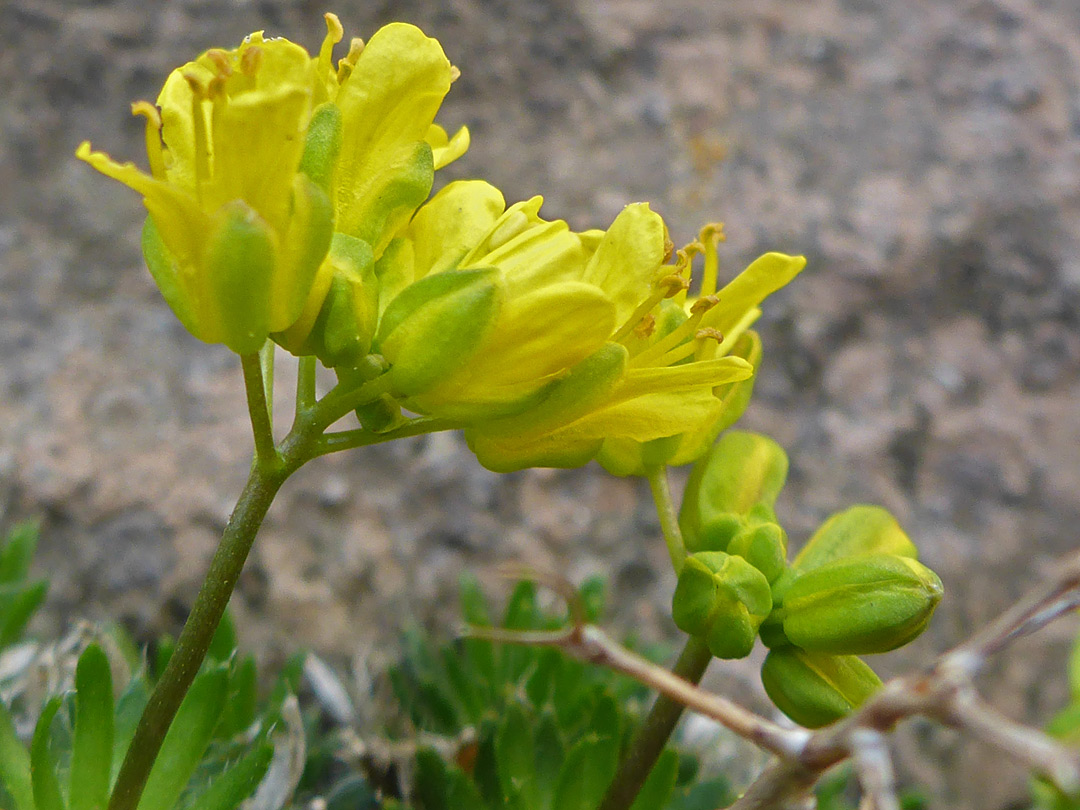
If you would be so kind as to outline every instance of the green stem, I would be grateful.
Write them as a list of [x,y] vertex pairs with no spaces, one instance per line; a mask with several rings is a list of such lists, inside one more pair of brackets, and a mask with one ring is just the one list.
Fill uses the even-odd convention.
[[[668,742],[685,708],[682,704],[659,694],[644,722],[632,741],[600,806],[600,810],[629,810]],[[674,569],[677,575],[684,565],[687,555],[665,466],[657,466],[647,472],[661,527]],[[689,638],[673,670],[674,674],[696,685],[703,675],[712,657],[704,642],[696,638]]]
[[[669,740],[685,708],[682,704],[664,695],[657,698],[643,724],[633,739],[598,810],[629,810]],[[696,685],[701,680],[712,656],[704,642],[696,638],[689,638],[673,670],[674,674]]]
[[656,506],[662,531],[676,575],[681,571],[687,555],[670,489],[666,466],[659,466],[648,470],[647,476]]
[[316,378],[317,362],[315,357],[308,355],[299,358],[297,377],[296,419],[300,420],[301,416],[314,407],[316,398]]
[[259,462],[277,466],[279,462],[278,454],[274,441],[265,381],[263,376],[260,353],[241,356],[248,407],[254,435],[256,457]]
[[207,652],[212,638],[220,622],[258,530],[274,497],[291,470],[279,464],[268,465],[255,460],[248,481],[230,518],[189,616],[166,667],[152,693],[141,717],[118,776],[108,810],[135,810],[166,733]]
[[322,431],[357,408],[370,403],[392,390],[390,375],[384,374],[356,388],[346,387],[340,384],[327,393],[317,404],[312,413],[317,427]]
[[408,437],[449,430],[459,429],[461,425],[448,420],[429,417],[422,417],[411,420],[398,428],[381,433],[376,433],[362,428],[325,434],[316,443],[315,454],[320,456],[344,450],[377,444],[400,438]]

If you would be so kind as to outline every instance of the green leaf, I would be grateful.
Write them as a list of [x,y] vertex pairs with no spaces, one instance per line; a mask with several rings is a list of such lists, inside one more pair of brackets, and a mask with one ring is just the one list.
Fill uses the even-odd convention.
[[597,575],[587,579],[582,584],[579,590],[580,597],[584,606],[586,621],[597,624],[602,618],[606,605],[607,593],[606,582],[602,576]]
[[530,722],[520,704],[515,701],[507,706],[495,738],[495,748],[499,780],[503,795],[511,806],[518,806],[530,810],[536,806],[536,776],[535,769],[536,757]]
[[673,749],[668,748],[663,751],[654,766],[641,789],[630,810],[654,810],[665,807],[674,789],[679,767],[679,754]]
[[9,603],[5,605],[0,626],[0,648],[7,646],[19,640],[33,615],[45,598],[49,585],[46,580],[39,580],[20,590]]
[[193,810],[235,810],[241,802],[254,792],[264,777],[273,758],[274,748],[270,742],[262,740],[214,780],[207,791],[196,800]]
[[227,609],[212,638],[207,654],[207,659],[223,663],[230,661],[238,648],[238,640],[234,622],[230,613]]
[[722,777],[695,784],[683,794],[675,798],[665,810],[713,810],[730,805],[737,798],[726,779]]
[[484,806],[483,801],[472,782],[458,769],[448,767],[435,751],[424,749],[417,753],[416,762],[415,794],[423,810],[476,810]]
[[212,737],[227,695],[228,682],[226,669],[220,666],[203,672],[196,678],[173,720],[148,779],[137,810],[171,810],[197,767]]
[[541,808],[551,808],[558,780],[558,776],[566,755],[564,743],[555,718],[551,713],[545,713],[536,724],[535,743],[535,759],[536,779]]
[[257,668],[254,658],[249,655],[234,663],[229,678],[229,695],[221,723],[216,733],[219,737],[230,738],[244,731],[255,721],[257,708]]
[[149,699],[150,690],[145,673],[139,673],[132,678],[122,692],[116,704],[114,727],[114,742],[110,783],[115,780],[119,770],[135,732],[138,722]]
[[[518,630],[532,630],[540,628],[540,621],[536,601],[536,584],[529,581],[522,581],[516,585],[508,602],[503,624],[504,628]],[[503,644],[501,652],[501,677],[504,683],[516,684],[535,659],[535,649],[518,644]]]
[[36,726],[31,746],[31,769],[34,803],[38,810],[65,810],[65,806],[61,793],[56,771],[56,763],[50,748],[51,726],[54,718],[61,705],[61,698],[55,697],[48,702],[41,715]]
[[103,810],[108,802],[114,741],[114,710],[111,674],[109,660],[101,647],[92,643],[81,655],[76,669],[75,724],[68,792],[71,810]]
[[617,745],[614,740],[591,735],[578,741],[570,750],[560,771],[552,806],[560,810],[595,810],[613,778],[617,761]]
[[35,810],[31,772],[31,760],[30,755],[19,740],[12,719],[5,706],[0,701],[0,781],[15,801],[16,810]]
[[6,542],[0,550],[0,584],[21,582],[28,576],[30,565],[39,537],[38,523],[34,521],[27,521],[18,524],[11,529]]
[[[496,666],[493,646],[490,642],[477,639],[465,639],[463,643],[468,666],[474,679],[481,682],[490,697],[494,698],[496,691]],[[491,627],[491,621],[486,602],[478,582],[472,574],[463,574],[460,580],[460,598],[462,614],[466,623],[478,627]]]
[[441,650],[441,657],[447,684],[451,689],[459,707],[464,714],[468,723],[474,725],[478,724],[482,718],[486,707],[476,684],[465,670],[461,654],[450,646]]

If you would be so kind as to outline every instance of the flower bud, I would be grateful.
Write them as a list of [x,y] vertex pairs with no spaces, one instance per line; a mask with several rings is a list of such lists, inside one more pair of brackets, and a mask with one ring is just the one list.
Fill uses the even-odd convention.
[[869,666],[853,655],[831,655],[804,651],[793,647],[770,650],[761,669],[762,682],[769,697],[776,706],[795,722],[809,728],[819,728],[842,718],[860,705],[881,686],[881,681]]
[[869,505],[857,505],[830,517],[815,533],[791,564],[795,571],[807,571],[856,554],[875,553],[917,558],[917,549],[888,511],[880,507]]
[[772,607],[769,585],[763,574],[744,559],[721,552],[702,552],[688,557],[680,573],[673,601],[673,618],[678,627],[689,634],[703,639],[714,656],[725,659],[742,658],[749,654],[753,647],[759,626]]
[[763,574],[770,583],[775,582],[785,569],[787,541],[785,531],[777,523],[763,523],[745,527],[734,536],[727,547],[727,553],[741,557],[746,560]]
[[786,454],[776,442],[760,434],[732,431],[722,436],[709,452],[696,463],[688,482],[679,521],[688,550],[721,549],[743,528],[744,520],[759,504],[771,508],[786,479],[788,464]]
[[782,606],[774,612],[774,617],[782,620],[784,633],[791,643],[806,650],[839,654],[867,654],[885,652],[904,645],[919,635],[926,627],[943,593],[942,583],[935,573],[911,558],[887,554],[862,554],[842,559],[796,575],[783,597]]

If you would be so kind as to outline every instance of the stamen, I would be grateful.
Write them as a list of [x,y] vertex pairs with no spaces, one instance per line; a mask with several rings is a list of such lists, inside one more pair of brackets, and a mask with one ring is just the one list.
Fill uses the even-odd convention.
[[202,200],[202,184],[209,180],[210,171],[208,145],[208,137],[204,107],[204,102],[207,90],[202,84],[198,76],[184,71],[183,76],[188,83],[192,91],[192,114],[194,149],[195,191],[197,199]]
[[652,317],[650,313],[654,307],[666,298],[670,298],[682,291],[689,283],[680,276],[675,274],[666,276],[658,280],[652,294],[639,305],[625,322],[616,332],[612,338],[613,342],[621,342],[637,329],[644,319]]
[[258,71],[263,59],[263,48],[256,46],[252,46],[243,50],[240,60],[240,68],[244,75],[250,78],[254,78]]
[[695,301],[691,309],[690,317],[681,325],[656,343],[646,349],[636,356],[631,358],[630,365],[634,367],[639,367],[647,365],[669,365],[667,358],[671,352],[685,342],[691,349],[682,356],[693,352],[694,348],[693,343],[688,342],[697,333],[700,323],[706,312],[714,307],[719,301],[713,296]]
[[339,19],[335,14],[328,12],[324,16],[327,27],[327,34],[321,45],[318,58],[319,72],[320,76],[325,76],[332,72],[332,53],[334,46],[343,39],[344,29]]
[[667,367],[679,362],[689,356],[696,355],[701,347],[701,342],[710,339],[715,340],[719,345],[723,340],[723,335],[717,330],[710,327],[703,327],[694,333],[694,340],[681,344],[660,357],[656,365]]
[[140,101],[132,104],[131,109],[133,115],[144,117],[146,121],[145,128],[145,139],[148,158],[152,175],[156,180],[166,180],[166,172],[161,135],[162,122],[159,110],[153,105],[145,101]]
[[450,79],[451,83],[455,82],[461,76],[461,72],[459,68],[455,65],[451,65],[450,72]]
[[719,242],[726,240],[722,223],[708,223],[701,230],[699,236],[700,243],[703,247],[704,257],[704,267],[702,279],[702,295],[710,295],[716,292],[718,288],[718,253],[717,249]]
[[228,76],[232,74],[232,67],[229,61],[228,54],[224,51],[220,49],[212,49],[206,52],[205,56],[213,64],[217,76]]
[[642,318],[633,330],[636,337],[643,340],[647,339],[655,333],[656,325],[656,319],[654,315],[650,313]]
[[365,47],[364,40],[355,36],[350,42],[350,46],[347,55],[338,61],[338,80],[339,84],[344,83],[348,78],[361,55]]

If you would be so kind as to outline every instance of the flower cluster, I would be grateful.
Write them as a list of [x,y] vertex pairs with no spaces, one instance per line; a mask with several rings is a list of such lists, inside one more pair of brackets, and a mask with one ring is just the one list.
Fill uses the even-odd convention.
[[[451,136],[433,121],[457,74],[438,42],[406,23],[385,26],[366,43],[356,39],[336,65],[331,53],[344,34],[337,17],[327,14],[327,36],[314,58],[293,42],[252,34],[236,50],[211,50],[171,73],[154,105],[140,101],[132,110],[145,118],[149,173],[81,145],[77,156],[141,194],[149,213],[142,238],[146,261],[168,305],[194,336],[249,356],[271,339],[297,356],[315,356],[346,384],[369,381],[373,367],[387,376],[379,413],[358,410],[363,425],[378,432],[399,423],[400,409],[459,425],[480,461],[493,470],[579,465],[595,458],[614,474],[642,474],[662,464],[683,464],[698,458],[745,407],[762,347],[751,327],[762,299],[792,279],[806,263],[803,258],[767,253],[720,289],[717,266],[718,225],[704,228],[698,241],[675,252],[662,219],[645,204],[627,205],[606,231],[573,232],[564,221],[541,218],[539,197],[508,206],[497,188],[480,180],[452,182],[430,197],[436,171],[466,152],[470,136],[465,128]],[[691,285],[695,256],[703,256],[704,278]]]

